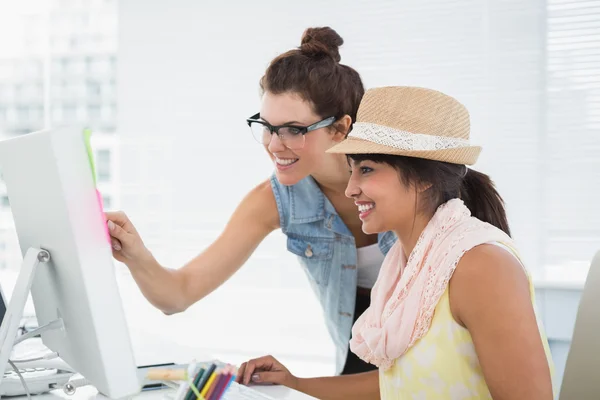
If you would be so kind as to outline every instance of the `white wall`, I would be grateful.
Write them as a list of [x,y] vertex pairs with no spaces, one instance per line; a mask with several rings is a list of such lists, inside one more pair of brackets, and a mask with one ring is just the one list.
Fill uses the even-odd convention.
[[[542,210],[537,206],[541,191],[539,159],[542,125],[544,5],[542,1],[502,3],[473,1],[433,2],[358,1],[344,7],[340,2],[307,1],[300,7],[284,7],[278,2],[261,1],[249,3],[205,3],[183,0],[168,3],[127,0],[122,2],[120,20],[119,133],[139,151],[147,140],[157,141],[157,153],[139,170],[123,169],[124,185],[137,185],[145,174],[161,189],[151,201],[169,215],[173,228],[183,225],[195,231],[200,223],[209,229],[217,229],[245,192],[270,172],[270,165],[247,131],[243,120],[258,109],[258,80],[272,56],[299,44],[302,30],[309,26],[326,24],[336,28],[346,41],[342,51],[342,60],[358,69],[368,87],[384,85],[420,85],[435,88],[456,96],[468,106],[472,114],[474,141],[483,144],[485,150],[478,166],[496,179],[506,199],[516,237],[524,243],[523,250],[530,266],[538,267],[537,258],[541,251],[537,229]],[[140,205],[139,187],[130,186],[131,198],[124,192],[123,204]],[[226,195],[219,194],[219,207],[214,207],[214,187],[229,184]]]

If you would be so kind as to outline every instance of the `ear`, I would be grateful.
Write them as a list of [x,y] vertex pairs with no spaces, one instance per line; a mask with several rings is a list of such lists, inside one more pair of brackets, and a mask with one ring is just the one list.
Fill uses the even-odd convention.
[[424,182],[418,185],[417,186],[417,191],[418,193],[422,193],[428,190],[433,186],[431,183]]
[[345,115],[339,119],[334,123],[333,127],[335,130],[333,140],[337,142],[340,142],[345,139],[349,132],[352,124],[352,120],[349,115]]

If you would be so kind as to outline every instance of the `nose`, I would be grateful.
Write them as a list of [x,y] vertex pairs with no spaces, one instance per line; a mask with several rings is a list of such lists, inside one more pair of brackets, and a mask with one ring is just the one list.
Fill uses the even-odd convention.
[[351,198],[355,198],[359,196],[361,192],[360,188],[357,182],[356,181],[355,175],[356,174],[352,173],[348,182],[345,192],[346,197]]
[[267,147],[270,153],[280,152],[285,151],[286,147],[282,142],[278,134],[272,132],[270,141]]

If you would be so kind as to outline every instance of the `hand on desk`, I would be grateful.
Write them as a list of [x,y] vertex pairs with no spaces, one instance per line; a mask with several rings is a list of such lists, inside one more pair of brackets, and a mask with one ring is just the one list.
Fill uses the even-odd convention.
[[289,370],[272,356],[266,356],[251,360],[242,364],[238,371],[237,378],[236,377],[237,382],[246,385],[250,383],[264,384],[267,383],[282,385],[293,389],[297,389],[298,383],[298,378],[291,374]]
[[245,385],[252,383],[261,384],[270,383],[284,386],[296,391],[301,392],[318,399],[341,400],[363,400],[380,398],[379,383],[379,371],[375,370],[367,372],[342,376],[307,378],[299,378],[291,374],[289,370],[272,356],[266,356],[245,362],[238,370],[236,381]]

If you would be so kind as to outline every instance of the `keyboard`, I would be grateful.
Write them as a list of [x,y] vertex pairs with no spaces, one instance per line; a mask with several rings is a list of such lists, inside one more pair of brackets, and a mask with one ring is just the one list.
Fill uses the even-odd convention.
[[274,400],[274,398],[261,393],[252,388],[247,386],[241,385],[233,381],[224,395],[223,394],[222,400]]
[[[41,394],[56,389],[60,389],[63,385],[69,381],[73,373],[50,368],[27,368],[19,370],[27,384],[30,394]],[[19,377],[16,372],[11,370],[5,372],[0,387],[0,396],[18,396],[26,394],[25,390]]]

